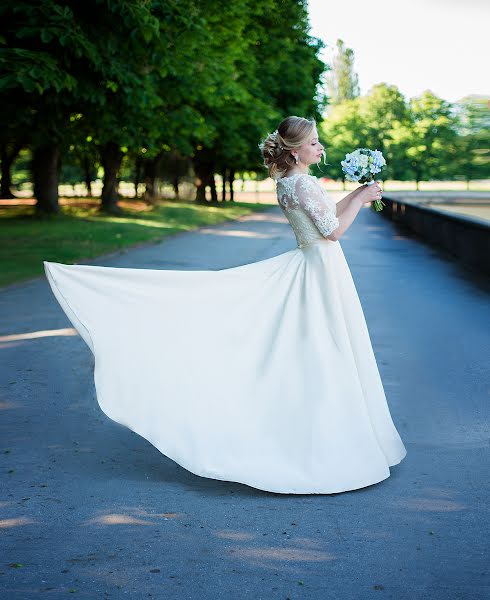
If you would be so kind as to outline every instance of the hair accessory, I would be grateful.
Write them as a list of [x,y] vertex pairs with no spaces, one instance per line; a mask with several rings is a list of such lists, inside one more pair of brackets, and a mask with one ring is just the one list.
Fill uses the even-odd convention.
[[277,137],[279,134],[277,128],[275,131],[270,134],[270,136],[273,140],[273,141],[279,145],[279,147],[282,151],[284,148],[279,144],[278,144]]

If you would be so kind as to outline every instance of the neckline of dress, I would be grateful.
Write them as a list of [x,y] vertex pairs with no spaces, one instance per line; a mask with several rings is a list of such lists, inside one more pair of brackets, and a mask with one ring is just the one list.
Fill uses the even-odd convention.
[[284,179],[288,179],[299,175],[310,175],[307,173],[295,173],[289,176],[285,176],[278,179],[278,181],[280,181]]

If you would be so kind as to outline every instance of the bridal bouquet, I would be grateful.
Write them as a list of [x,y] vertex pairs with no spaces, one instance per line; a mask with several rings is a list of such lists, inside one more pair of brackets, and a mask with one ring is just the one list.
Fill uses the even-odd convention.
[[[353,181],[370,185],[374,183],[374,175],[380,172],[386,164],[386,162],[381,151],[364,148],[360,148],[346,155],[345,159],[341,163],[342,169],[347,179]],[[374,200],[375,211],[380,211],[385,204],[380,200]]]

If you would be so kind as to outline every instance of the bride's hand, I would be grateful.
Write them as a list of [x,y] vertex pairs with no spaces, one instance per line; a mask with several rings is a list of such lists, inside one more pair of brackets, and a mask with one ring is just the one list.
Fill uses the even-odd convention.
[[365,184],[359,188],[358,187],[359,192],[358,196],[362,203],[365,204],[382,198],[382,192],[380,184],[377,182],[371,185]]

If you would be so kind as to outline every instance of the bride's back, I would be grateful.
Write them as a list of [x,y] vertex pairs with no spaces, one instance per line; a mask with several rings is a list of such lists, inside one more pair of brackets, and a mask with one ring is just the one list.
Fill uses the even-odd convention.
[[278,202],[290,223],[297,240],[298,247],[302,247],[314,241],[327,237],[339,224],[336,214],[336,202],[326,194],[317,181],[315,177],[304,173],[297,173],[292,175],[278,179],[276,188]]

